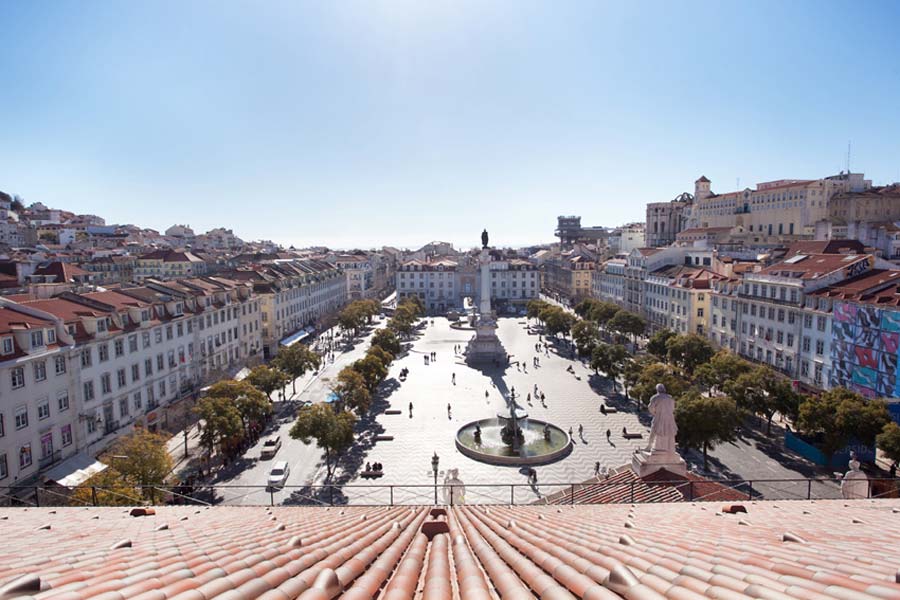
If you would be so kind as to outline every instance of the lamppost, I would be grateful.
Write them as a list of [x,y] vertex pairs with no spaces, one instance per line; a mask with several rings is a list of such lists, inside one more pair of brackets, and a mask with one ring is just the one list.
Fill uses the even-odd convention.
[[439,461],[439,457],[435,451],[434,453],[431,462],[434,479],[434,504],[437,505],[438,504],[437,485],[438,471]]

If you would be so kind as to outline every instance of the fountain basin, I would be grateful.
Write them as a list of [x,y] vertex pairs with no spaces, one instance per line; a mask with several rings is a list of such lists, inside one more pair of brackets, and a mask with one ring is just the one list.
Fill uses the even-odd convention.
[[[506,423],[506,419],[490,418],[471,422],[460,428],[456,436],[456,448],[467,457],[486,463],[500,465],[533,465],[550,463],[567,456],[572,449],[572,442],[568,434],[560,428],[542,421],[530,419],[518,423],[524,439],[519,452],[514,452],[512,447],[503,442],[500,431]],[[481,428],[481,443],[477,442],[475,438],[476,425]],[[544,426],[549,425],[550,435],[549,443],[544,437]]]

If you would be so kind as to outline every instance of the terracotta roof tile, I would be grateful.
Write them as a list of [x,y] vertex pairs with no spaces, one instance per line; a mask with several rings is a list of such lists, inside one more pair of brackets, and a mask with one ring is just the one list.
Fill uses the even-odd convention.
[[[123,508],[0,509],[0,536],[23,543],[0,545],[0,595],[47,600],[103,598],[203,600],[313,598],[457,598],[478,600],[494,598],[576,598],[641,600],[719,598],[871,599],[900,597],[900,586],[895,579],[900,556],[900,501],[895,500],[742,502],[745,513],[728,514],[731,505],[689,502],[558,507],[553,506],[386,507],[326,508],[296,507],[158,507],[154,516],[133,517]],[[801,542],[782,541],[790,533]]]

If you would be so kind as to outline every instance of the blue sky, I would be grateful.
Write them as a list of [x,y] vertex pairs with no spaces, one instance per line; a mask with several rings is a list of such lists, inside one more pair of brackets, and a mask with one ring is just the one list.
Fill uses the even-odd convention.
[[383,245],[413,246],[435,239],[473,246],[486,226],[494,243],[514,245],[551,241],[557,214],[581,214],[583,224],[612,225],[643,219],[646,202],[670,200],[705,173],[719,192],[773,179],[821,177],[845,169],[847,142],[852,139],[851,167],[881,184],[900,179],[900,2],[491,2],[398,0],[393,2],[102,2],[95,0],[40,2],[0,1],[0,189],[49,205],[160,229],[181,222],[202,230],[225,225],[244,238],[345,247]]

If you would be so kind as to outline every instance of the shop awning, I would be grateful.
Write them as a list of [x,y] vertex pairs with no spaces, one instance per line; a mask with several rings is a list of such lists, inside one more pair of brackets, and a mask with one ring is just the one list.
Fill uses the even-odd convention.
[[309,336],[309,332],[305,330],[301,330],[296,333],[281,340],[280,343],[281,346],[289,347],[296,343],[301,341]]
[[105,470],[108,466],[100,461],[84,453],[80,453],[65,460],[58,465],[49,470],[42,476],[45,481],[50,482],[54,482],[61,486],[70,487],[81,485],[91,477]]

